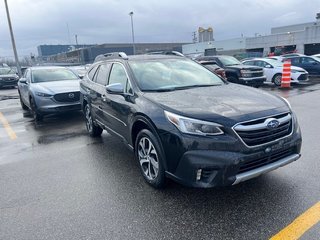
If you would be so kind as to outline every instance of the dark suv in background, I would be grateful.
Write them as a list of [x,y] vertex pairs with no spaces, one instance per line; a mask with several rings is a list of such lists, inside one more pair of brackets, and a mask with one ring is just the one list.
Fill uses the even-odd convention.
[[255,177],[295,161],[300,157],[301,135],[296,116],[292,111],[288,102],[284,99],[253,88],[225,82],[200,64],[181,56],[159,55],[151,55],[127,56],[123,53],[115,53],[108,56],[105,60],[96,62],[84,77],[80,84],[80,98],[85,116],[86,126],[89,133],[92,137],[100,136],[104,130],[119,138],[132,150],[145,180],[154,187],[162,187],[168,177],[188,186],[205,187],[232,185]]
[[252,66],[248,66],[243,64],[235,58],[231,56],[226,56],[220,55],[222,56],[204,56],[196,58],[196,61],[202,62],[203,61],[214,61],[219,66],[225,70],[226,77],[229,82],[241,84],[256,87],[261,87],[266,80],[266,78],[263,74],[263,69],[260,67]]

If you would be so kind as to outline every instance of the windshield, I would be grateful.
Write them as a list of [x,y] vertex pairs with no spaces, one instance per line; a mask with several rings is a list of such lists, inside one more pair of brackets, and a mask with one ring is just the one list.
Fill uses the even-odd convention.
[[227,66],[238,65],[242,63],[235,58],[230,56],[220,56],[219,59],[222,63],[223,65]]
[[12,74],[16,74],[15,73],[14,69],[12,69],[8,67],[9,68],[0,68],[0,75]]
[[32,75],[32,82],[35,83],[51,81],[73,80],[77,80],[79,79],[71,70],[60,68],[62,69],[37,69],[33,70]]
[[198,64],[190,60],[172,59],[158,59],[156,60],[133,61],[129,63],[135,77],[141,90],[144,91],[166,91],[197,87],[211,86],[216,85],[220,85],[224,83],[220,78],[205,68]]

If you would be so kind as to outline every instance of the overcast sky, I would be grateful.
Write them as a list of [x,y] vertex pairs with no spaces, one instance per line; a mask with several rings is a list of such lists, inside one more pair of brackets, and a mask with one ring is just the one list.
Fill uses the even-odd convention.
[[[29,55],[34,52],[37,56],[37,46],[43,44],[75,44],[75,39],[74,35],[77,34],[79,44],[123,43],[131,42],[131,26],[129,12],[134,11],[134,25],[136,42],[192,42],[192,32],[197,30],[199,26],[206,27],[212,26],[214,30],[214,39],[219,40],[243,36],[252,36],[256,33],[263,35],[269,34],[271,27],[315,21],[316,12],[320,12],[320,0],[230,0],[226,1],[220,0],[183,1],[163,0],[67,0],[8,0],[9,8],[19,56]],[[4,1],[0,0],[0,57],[13,55],[8,26],[5,12]],[[70,38],[69,38],[67,25],[69,26]]]

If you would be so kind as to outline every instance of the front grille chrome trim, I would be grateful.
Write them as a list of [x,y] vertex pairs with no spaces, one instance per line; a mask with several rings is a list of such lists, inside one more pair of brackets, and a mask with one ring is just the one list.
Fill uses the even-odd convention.
[[[236,124],[232,127],[232,129],[235,134],[240,140],[247,148],[254,148],[259,147],[270,144],[274,143],[282,139],[289,137],[293,134],[294,128],[294,121],[291,112],[285,112],[274,115],[272,115],[260,118],[254,119],[247,121],[240,122]],[[278,120],[280,120],[275,117],[286,114],[291,116],[290,117],[289,122],[291,119],[291,130],[290,134],[287,135],[271,141],[266,143],[259,144],[250,146],[244,142],[240,135],[237,132],[235,128],[240,125],[243,126],[242,124],[247,123],[254,122],[254,121],[266,119],[271,118],[275,118]],[[280,118],[281,119],[285,118],[287,116]],[[285,121],[282,123],[286,123]],[[253,128],[252,131],[254,130]]]
[[236,179],[234,183],[231,185],[235,185],[241,182],[257,177],[262,174],[272,171],[278,168],[286,165],[300,158],[301,155],[299,154],[293,154],[291,155],[286,157],[273,163],[245,172],[236,175]]

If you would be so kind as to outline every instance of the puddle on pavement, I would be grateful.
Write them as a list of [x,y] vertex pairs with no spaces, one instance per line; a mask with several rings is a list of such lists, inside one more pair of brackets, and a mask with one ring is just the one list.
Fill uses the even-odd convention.
[[82,136],[86,136],[88,135],[87,131],[83,131],[81,132],[75,133],[57,134],[41,136],[38,139],[38,143],[41,144],[50,144],[55,142],[62,141],[69,139],[78,137]]

